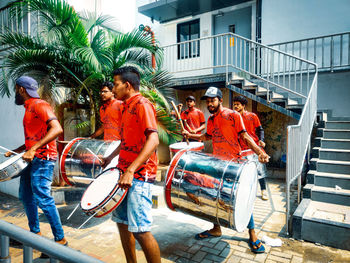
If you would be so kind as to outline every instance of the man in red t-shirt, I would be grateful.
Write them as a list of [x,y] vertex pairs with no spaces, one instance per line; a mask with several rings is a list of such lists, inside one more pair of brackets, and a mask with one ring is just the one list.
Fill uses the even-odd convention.
[[205,120],[204,113],[197,108],[195,108],[195,99],[193,96],[189,96],[186,98],[186,102],[188,109],[182,112],[181,115],[181,119],[184,121],[184,125],[185,129],[191,133],[196,134],[201,134],[201,133],[205,128]]
[[[248,133],[253,139],[255,143],[259,146],[263,148],[265,147],[264,138],[264,131],[261,125],[260,121],[258,117],[255,113],[249,112],[245,109],[248,102],[246,98],[242,96],[235,96],[233,99],[234,103],[234,107],[236,111],[240,113],[243,119],[244,124]],[[265,180],[266,174],[266,165],[262,163],[258,162],[257,166],[259,183],[260,184],[262,199],[264,200],[268,200],[268,196],[266,190],[266,184]],[[246,145],[244,141],[240,140],[240,144],[243,151],[250,152],[250,148]]]
[[128,189],[127,196],[120,205],[113,212],[112,220],[117,223],[118,228],[127,262],[136,262],[135,239],[139,242],[144,252],[148,262],[160,262],[160,252],[158,244],[150,231],[152,223],[152,217],[151,212],[152,204],[151,185],[155,180],[157,168],[157,161],[156,149],[159,143],[155,109],[151,102],[145,98],[139,93],[140,77],[139,73],[135,67],[122,67],[113,72],[114,85],[113,92],[118,100],[123,100],[123,109],[121,123],[121,143],[117,150],[108,157],[107,156],[105,165],[119,152],[119,162],[117,167],[121,172],[118,184],[122,189]]
[[104,133],[104,140],[108,140],[111,141],[116,140],[120,140],[120,125],[122,110],[122,101],[115,99],[113,92],[112,93],[113,87],[113,83],[107,81],[102,84],[100,90],[100,94],[103,105],[100,108],[100,118],[102,123],[101,127],[90,136],[90,138],[94,138],[98,137]]
[[[19,197],[24,206],[26,215],[28,219],[28,224],[31,232],[41,235],[39,223],[38,210],[38,206],[43,211],[49,222],[56,242],[65,245],[69,244],[65,238],[60,217],[53,198],[51,195],[51,186],[54,167],[57,157],[56,139],[63,131],[50,105],[39,97],[37,92],[38,84],[33,78],[26,76],[22,76],[16,80],[16,92],[15,103],[18,105],[24,105],[25,109],[25,114],[23,120],[25,144],[12,151],[19,153],[25,151],[22,158],[29,163],[27,167],[21,171],[20,176]],[[5,154],[7,158],[13,154],[10,151]],[[42,253],[41,257],[49,257]]]
[[[222,93],[217,87],[209,87],[202,99],[206,100],[208,110],[212,114],[209,118],[207,124],[207,133],[202,135],[194,134],[184,131],[183,134],[192,138],[203,140],[212,140],[213,146],[213,154],[226,159],[239,158],[240,156],[241,148],[238,140],[241,139],[258,155],[259,161],[264,162],[268,162],[269,156],[257,146],[252,138],[247,133],[242,119],[239,113],[222,106]],[[266,250],[257,237],[254,228],[253,214],[248,225],[249,233],[249,245],[252,251],[256,253],[262,253]],[[196,235],[196,239],[204,239],[204,238],[221,236],[221,229],[220,225],[214,224],[213,229],[205,231]]]

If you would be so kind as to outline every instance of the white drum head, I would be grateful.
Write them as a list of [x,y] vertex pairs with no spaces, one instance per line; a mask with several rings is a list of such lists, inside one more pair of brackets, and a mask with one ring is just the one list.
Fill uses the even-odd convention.
[[88,187],[84,193],[80,203],[82,210],[89,210],[94,208],[99,205],[104,203],[104,202],[109,196],[111,192],[113,192],[117,185],[119,178],[119,169],[111,169],[99,175]]
[[171,149],[176,150],[186,149],[199,148],[204,147],[204,144],[201,142],[189,142],[189,144],[188,144],[185,142],[180,142],[172,144],[168,147]]
[[[105,153],[104,156],[105,157],[109,156],[120,144],[121,141],[113,141],[108,148]],[[112,159],[111,162],[102,170],[108,170],[109,168],[113,168],[117,166],[118,165],[119,155],[118,155]]]
[[257,186],[257,171],[255,162],[250,162],[243,165],[240,175],[235,198],[235,202],[234,207],[235,207],[233,216],[235,228],[239,232],[245,231],[248,224],[253,210],[254,204],[256,198]]
[[4,169],[5,168],[14,163],[22,157],[24,153],[22,153],[17,155],[16,155],[8,159],[4,162],[0,164],[0,170]]

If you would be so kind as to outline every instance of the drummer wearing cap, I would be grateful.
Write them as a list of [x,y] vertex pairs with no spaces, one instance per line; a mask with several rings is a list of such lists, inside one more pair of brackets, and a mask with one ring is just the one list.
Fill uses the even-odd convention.
[[120,122],[122,110],[122,101],[115,99],[113,92],[112,93],[113,87],[113,83],[109,81],[102,83],[100,90],[100,94],[103,105],[100,108],[100,119],[102,123],[101,127],[94,133],[89,138],[94,138],[98,137],[104,133],[104,140],[108,140],[111,141],[116,140],[120,140]]
[[[37,92],[38,86],[37,81],[30,77],[26,76],[22,76],[16,80],[15,90],[16,88],[15,103],[18,105],[24,105],[25,111],[23,122],[25,139],[25,144],[14,150],[14,152],[20,152],[25,151],[22,158],[30,164],[21,172],[19,191],[19,198],[23,203],[28,220],[29,227],[31,232],[41,235],[39,223],[38,210],[38,205],[49,221],[54,237],[55,241],[66,246],[68,243],[64,237],[64,233],[61,222],[60,217],[53,198],[50,193],[54,167],[57,157],[56,138],[63,132],[62,128],[49,104],[40,98]],[[8,152],[4,155],[7,157],[11,156],[12,152]],[[41,257],[47,257],[43,253]]]
[[[202,99],[206,101],[208,110],[212,114],[209,118],[207,124],[207,132],[201,135],[197,134],[191,134],[185,130],[183,133],[184,135],[194,139],[207,140],[212,140],[213,148],[213,154],[226,159],[240,158],[241,147],[240,149],[239,139],[244,140],[247,145],[258,155],[260,162],[268,162],[269,156],[257,146],[252,138],[247,134],[241,115],[237,112],[229,109],[222,106],[222,92],[217,87],[209,87]],[[249,245],[253,253],[262,253],[266,250],[257,237],[254,228],[254,220],[252,215],[248,225],[249,233]],[[221,229],[220,225],[214,224],[214,228],[196,235],[196,239],[203,239],[205,238],[221,236]]]
[[195,108],[196,102],[194,96],[189,96],[186,98],[186,102],[188,109],[182,112],[181,114],[181,118],[185,123],[184,128],[189,132],[193,134],[201,134],[201,133],[205,128],[205,120],[204,113],[197,108]]
[[[139,91],[140,81],[140,76],[138,70],[133,67],[124,67],[116,69],[113,73],[114,85],[113,92],[118,100],[123,100],[123,109],[121,123],[121,143],[119,148],[110,155],[113,157],[120,149],[119,158],[119,162],[117,168],[121,171],[118,186],[124,189],[128,189],[127,195],[121,204],[113,212],[112,220],[117,223],[118,228],[127,262],[136,262],[135,240],[137,240],[141,246],[148,262],[160,262],[160,252],[158,244],[150,231],[152,223],[152,218],[151,211],[152,205],[151,184],[155,181],[158,159],[157,161],[156,149],[159,143],[155,109],[151,102],[142,96]],[[105,159],[107,163],[112,158],[108,157]]]

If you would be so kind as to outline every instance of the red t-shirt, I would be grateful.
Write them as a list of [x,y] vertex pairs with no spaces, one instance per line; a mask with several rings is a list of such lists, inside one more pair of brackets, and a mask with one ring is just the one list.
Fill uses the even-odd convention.
[[238,112],[223,107],[221,111],[209,117],[207,124],[207,134],[212,136],[213,150],[213,154],[221,157],[226,159],[239,158],[241,150],[241,148],[238,140],[241,133],[246,131],[242,118]]
[[[191,109],[193,110],[186,109],[188,110],[182,112],[181,114],[181,118],[182,120],[186,120],[187,123],[192,130],[197,129],[202,125],[205,124],[205,117],[203,113],[203,112],[196,108]],[[189,130],[185,124],[185,129],[189,131]],[[201,134],[200,130],[199,132],[198,130],[197,134]]]
[[[146,141],[146,135],[152,132],[157,132],[156,112],[151,102],[145,98],[139,93],[137,93],[124,102],[121,123],[121,148],[119,156],[118,168],[123,171],[128,168],[131,163],[135,160],[143,148]],[[158,159],[155,150],[145,163],[141,165],[134,175],[135,179],[146,180],[152,183],[156,177]]]
[[114,99],[111,100],[103,104],[100,109],[100,114],[101,122],[103,123],[104,131],[104,140],[120,140],[120,126],[122,110],[122,101]]
[[[23,120],[24,131],[25,139],[25,145],[27,151],[39,141],[47,134],[48,129],[48,125],[51,120],[58,120],[54,113],[49,103],[43,100],[36,98],[32,98],[27,100],[26,100],[24,105],[25,109],[25,114]],[[53,160],[57,158],[57,153],[56,140],[52,140],[52,141],[38,149],[35,154],[36,157],[43,159],[49,159]]]
[[[260,127],[261,125],[260,121],[257,115],[256,114],[251,112],[246,111],[241,115],[245,126],[248,133],[257,145],[259,140],[259,139],[256,133],[256,128]],[[242,150],[245,150],[250,149],[243,140],[240,139],[239,143],[240,142]]]

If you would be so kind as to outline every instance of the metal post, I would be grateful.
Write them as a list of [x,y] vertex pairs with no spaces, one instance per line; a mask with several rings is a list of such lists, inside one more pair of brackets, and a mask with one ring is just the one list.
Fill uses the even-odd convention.
[[26,263],[32,263],[33,261],[33,248],[28,246],[23,246],[23,262]]
[[333,37],[331,37],[331,41],[330,52],[330,69],[332,73],[333,71],[333,62],[334,64],[333,57],[334,45],[334,41]]
[[11,258],[9,254],[9,237],[4,235],[0,235],[1,248],[0,251],[0,262],[3,263],[9,263],[11,262]]

